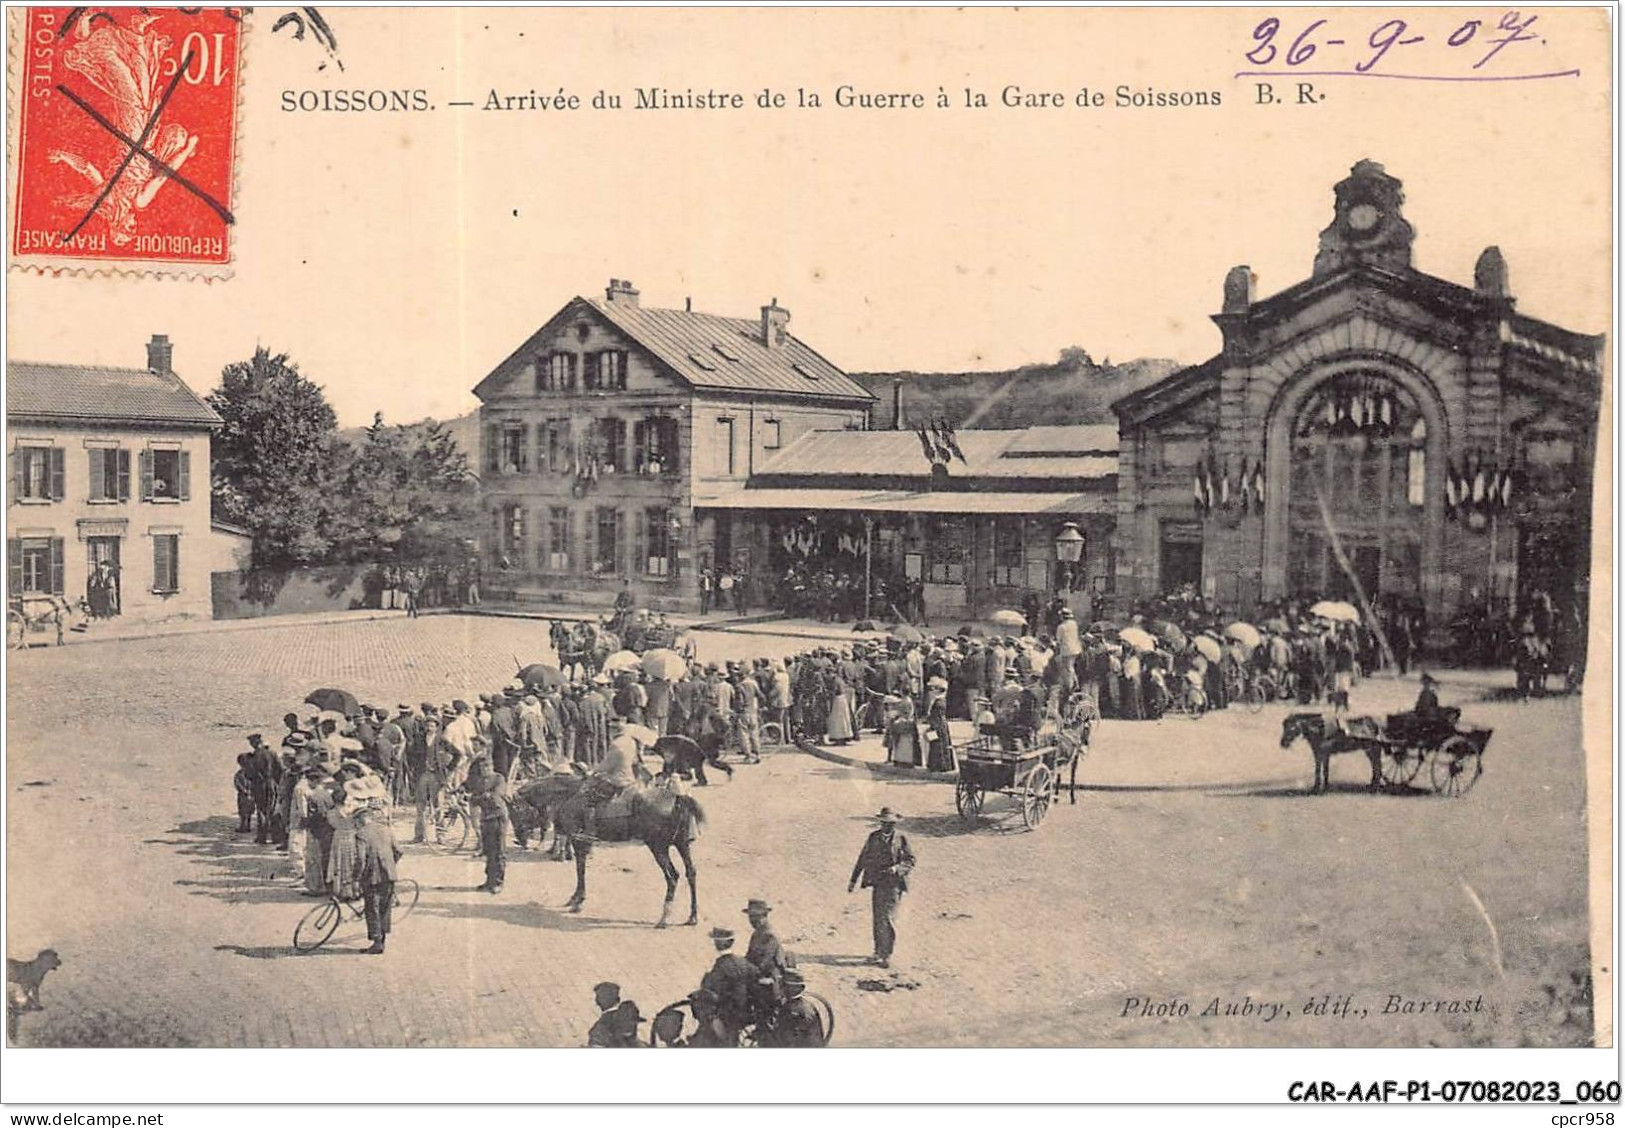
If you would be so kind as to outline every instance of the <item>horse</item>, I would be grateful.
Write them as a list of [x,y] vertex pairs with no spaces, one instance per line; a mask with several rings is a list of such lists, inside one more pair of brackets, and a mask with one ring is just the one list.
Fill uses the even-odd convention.
[[670,857],[672,848],[677,851],[690,892],[690,914],[684,924],[695,925],[698,920],[697,885],[691,847],[706,819],[696,800],[661,787],[635,786],[623,793],[629,812],[619,819],[602,808],[597,813],[595,837],[585,834],[586,806],[579,794],[586,777],[562,772],[521,789],[530,807],[551,813],[555,834],[555,857],[560,839],[567,841],[574,856],[577,880],[575,890],[565,907],[571,912],[579,912],[585,903],[587,865],[595,842],[641,842],[646,845],[666,880],[666,894],[657,928],[666,929],[679,880],[679,870]]
[[711,727],[702,724],[702,718],[696,718],[690,729],[709,729],[692,735],[674,734],[660,737],[653,745],[653,751],[661,756],[663,764],[662,775],[695,780],[698,786],[709,786],[704,769],[708,765],[725,773],[731,781],[733,774],[732,768],[720,760],[724,738]]
[[1283,719],[1280,746],[1288,749],[1301,737],[1309,743],[1315,761],[1315,777],[1311,793],[1323,793],[1329,788],[1329,763],[1331,755],[1350,752],[1360,752],[1366,755],[1372,768],[1370,790],[1380,790],[1382,785],[1381,772],[1382,745],[1376,740],[1351,734],[1334,720],[1320,713],[1301,712],[1290,714]]
[[56,646],[65,646],[64,627],[77,615],[80,621],[71,625],[75,632],[82,631],[88,618],[88,600],[81,599],[75,603],[57,594],[32,594],[12,597],[9,602],[8,631],[11,646],[20,649],[30,649],[33,644],[29,639],[30,632],[44,633],[54,625]]

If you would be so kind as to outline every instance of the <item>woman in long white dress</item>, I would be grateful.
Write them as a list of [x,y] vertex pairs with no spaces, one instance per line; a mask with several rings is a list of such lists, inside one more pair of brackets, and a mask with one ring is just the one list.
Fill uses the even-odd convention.
[[915,717],[915,707],[912,698],[903,695],[890,705],[885,737],[888,763],[916,767],[922,765],[922,760],[918,729]]

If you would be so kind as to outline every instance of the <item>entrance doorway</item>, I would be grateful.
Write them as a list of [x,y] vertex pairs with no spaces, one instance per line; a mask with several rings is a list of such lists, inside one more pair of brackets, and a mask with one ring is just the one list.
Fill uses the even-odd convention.
[[87,539],[87,572],[85,597],[94,618],[109,618],[119,616],[121,608],[121,569],[120,550],[121,538],[116,536],[92,536]]
[[1199,523],[1183,521],[1164,521],[1161,530],[1160,559],[1160,579],[1161,591],[1166,594],[1188,586],[1200,594],[1203,575],[1202,559],[1203,555],[1202,531]]

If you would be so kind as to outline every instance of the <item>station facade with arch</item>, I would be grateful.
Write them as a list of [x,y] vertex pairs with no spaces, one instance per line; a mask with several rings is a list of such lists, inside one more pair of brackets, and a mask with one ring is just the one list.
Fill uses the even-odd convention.
[[1335,207],[1308,279],[1268,298],[1256,299],[1250,268],[1237,265],[1224,280],[1219,354],[1120,400],[1115,589],[1127,601],[1185,588],[1244,614],[1285,597],[1325,597],[1414,606],[1435,622],[1467,612],[1499,613],[1543,590],[1559,609],[1584,615],[1589,572],[1592,469],[1596,446],[1604,340],[1517,313],[1502,253],[1492,245],[1478,257],[1470,287],[1423,273],[1411,266],[1413,231],[1402,215],[1402,184],[1373,161],[1361,161],[1335,189]]

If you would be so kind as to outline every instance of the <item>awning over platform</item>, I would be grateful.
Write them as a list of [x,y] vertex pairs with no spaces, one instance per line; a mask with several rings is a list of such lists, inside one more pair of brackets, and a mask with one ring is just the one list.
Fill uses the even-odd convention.
[[822,489],[765,488],[742,490],[715,498],[695,498],[696,509],[775,510],[964,514],[1044,514],[1071,515],[1114,512],[1114,495],[1106,493],[927,491],[889,491]]

